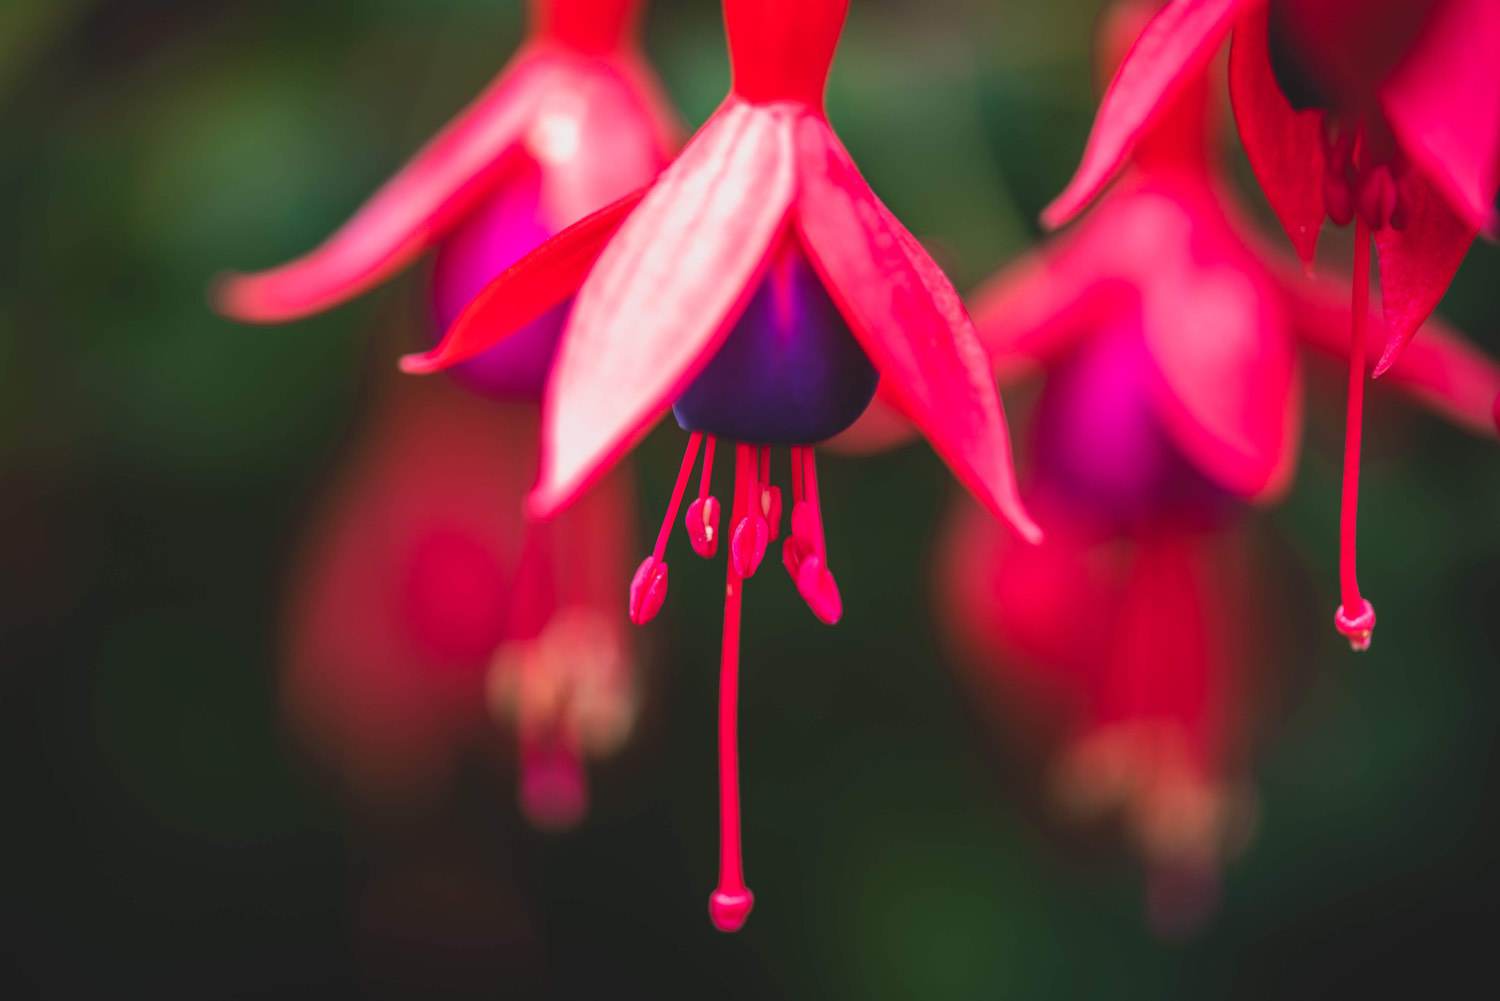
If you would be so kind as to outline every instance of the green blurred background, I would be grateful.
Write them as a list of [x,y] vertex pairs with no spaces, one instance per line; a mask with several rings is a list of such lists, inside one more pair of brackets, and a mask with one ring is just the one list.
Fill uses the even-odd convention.
[[[514,809],[510,774],[476,767],[453,802],[419,821],[374,833],[342,808],[281,732],[273,687],[281,595],[300,524],[357,434],[375,385],[394,358],[390,318],[413,314],[414,279],[287,329],[243,329],[209,313],[204,287],[218,269],[267,265],[312,246],[494,73],[519,38],[516,0],[3,0],[0,12],[0,516],[6,767],[0,990],[7,996],[85,996],[127,987],[196,998],[323,994],[549,997],[645,996],[874,998],[1315,996],[1483,973],[1498,921],[1491,853],[1499,829],[1500,469],[1494,449],[1375,394],[1362,526],[1363,579],[1383,615],[1373,652],[1352,659],[1332,630],[1340,395],[1336,374],[1319,386],[1296,492],[1260,528],[1288,606],[1269,621],[1293,655],[1263,667],[1280,679],[1256,767],[1262,815],[1254,844],[1229,870],[1218,916],[1183,943],[1153,939],[1141,915],[1141,875],[1115,838],[1063,829],[1043,805],[1035,769],[950,668],[922,594],[937,524],[955,487],[922,447],[867,462],[830,460],[824,478],[849,612],[831,633],[797,610],[790,587],[752,589],[747,608],[744,744],[748,866],[760,907],[742,936],[716,935],[704,915],[714,867],[713,724],[719,615],[714,587],[679,589],[660,622],[645,726],[624,755],[595,770],[595,810],[581,831],[556,837],[529,832]],[[1092,116],[1091,1],[856,0],[831,85],[829,113],[874,186],[968,288],[1036,237],[1032,219],[1069,174]],[[699,124],[722,97],[728,76],[716,3],[652,3],[647,47],[686,120]],[[1472,252],[1443,311],[1500,352],[1500,253],[1485,245]],[[642,519],[661,509],[680,442],[669,433],[641,449]]]

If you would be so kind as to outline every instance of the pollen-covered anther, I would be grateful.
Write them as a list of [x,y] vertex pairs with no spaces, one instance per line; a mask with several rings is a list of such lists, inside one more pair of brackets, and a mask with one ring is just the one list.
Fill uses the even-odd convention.
[[731,560],[736,574],[742,578],[750,578],[758,570],[768,547],[770,536],[769,524],[763,515],[753,511],[737,520],[733,530],[730,545]]
[[705,559],[712,558],[717,553],[722,512],[720,502],[713,495],[696,499],[689,506],[686,517],[686,526],[690,543],[695,553]]
[[1362,599],[1354,615],[1348,614],[1342,604],[1337,608],[1335,616],[1335,624],[1338,631],[1348,639],[1351,649],[1356,652],[1366,652],[1371,646],[1372,635],[1376,620],[1374,609],[1368,600]]
[[631,621],[636,625],[644,625],[654,619],[664,604],[668,589],[668,568],[666,562],[649,555],[639,566],[631,582],[629,596],[629,613]]

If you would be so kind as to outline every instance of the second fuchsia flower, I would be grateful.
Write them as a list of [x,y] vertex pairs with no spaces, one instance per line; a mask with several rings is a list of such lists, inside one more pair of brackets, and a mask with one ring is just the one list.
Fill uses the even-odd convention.
[[[847,0],[725,0],[724,9],[733,73],[732,94],[656,182],[565,231],[511,268],[479,296],[431,354],[406,360],[409,372],[431,371],[472,359],[577,292],[546,393],[541,480],[532,497],[532,513],[547,517],[565,505],[623,454],[670,407],[690,438],[661,534],[631,587],[630,614],[643,623],[659,611],[667,590],[666,544],[700,449],[705,455],[697,498],[688,510],[688,532],[696,552],[710,557],[725,534],[729,551],[721,671],[720,734],[721,842],[719,883],[709,902],[714,924],[725,931],[741,927],[752,905],[741,862],[736,729],[742,592],[780,530],[783,500],[769,473],[771,446],[790,447],[792,496],[782,562],[814,614],[830,624],[841,616],[842,600],[830,569],[813,447],[858,419],[879,381],[980,501],[1030,539],[1040,538],[1017,495],[1005,422],[987,361],[962,303],[934,261],[871,192],[826,120],[822,93],[847,10]],[[712,464],[719,440],[734,443],[735,484],[727,520],[711,490]]]
[[[1033,712],[1040,707],[1060,723],[1059,792],[1069,805],[1091,811],[1118,806],[1152,867],[1154,916],[1176,925],[1209,901],[1196,894],[1215,885],[1217,864],[1241,834],[1252,691],[1259,683],[1252,651],[1270,630],[1269,619],[1258,617],[1240,534],[1252,501],[1272,500],[1284,490],[1294,469],[1302,412],[1299,345],[1337,359],[1350,355],[1348,307],[1333,284],[1312,279],[1257,239],[1219,176],[1211,139],[1212,95],[1205,79],[1183,84],[1133,147],[1128,171],[1076,227],[999,275],[975,296],[976,325],[1005,383],[1040,368],[1047,382],[1033,416],[1030,503],[1045,516],[1049,537],[1041,547],[1018,548],[970,511],[959,512],[943,559],[943,608],[978,666]],[[1492,436],[1491,402],[1500,390],[1500,367],[1430,320],[1386,379],[1471,431]],[[1105,47],[1123,53],[1150,14],[1150,4],[1119,4],[1107,24]]]
[[1299,254],[1311,263],[1323,218],[1355,226],[1353,324],[1341,537],[1341,603],[1335,622],[1356,648],[1368,647],[1375,611],[1359,592],[1354,547],[1371,239],[1379,253],[1387,334],[1376,375],[1387,371],[1441,298],[1477,231],[1495,235],[1500,157],[1500,6],[1486,0],[1179,0],[1163,7],[1127,56],[1106,93],[1078,173],[1044,216],[1049,225],[1062,225],[1095,197],[1186,86],[1206,72],[1218,47],[1233,33],[1229,80],[1239,131],[1254,171]]
[[[585,588],[556,580],[555,564],[567,554],[594,549],[591,582],[604,575],[628,531],[629,511],[618,484],[605,487],[562,524],[516,528],[516,552],[496,559],[490,592],[476,584],[469,595],[452,592],[438,574],[420,575],[400,602],[361,573],[407,574],[409,564],[422,563],[426,535],[441,528],[405,498],[425,497],[434,513],[483,493],[489,479],[442,464],[475,425],[489,424],[497,463],[520,464],[503,483],[519,483],[532,475],[535,449],[506,452],[503,436],[534,429],[537,402],[554,358],[566,308],[559,306],[495,349],[474,358],[453,374],[468,388],[506,403],[485,413],[437,393],[426,407],[407,406],[401,413],[453,439],[433,446],[431,468],[451,496],[441,502],[377,464],[344,520],[329,520],[333,541],[304,592],[307,641],[294,659],[295,678],[358,669],[361,654],[372,679],[369,693],[323,688],[307,701],[329,725],[331,743],[379,742],[378,722],[423,718],[424,698],[442,685],[421,686],[422,673],[445,669],[428,644],[402,641],[407,623],[452,623],[471,610],[468,632],[490,637],[491,649],[467,651],[459,661],[471,674],[488,663],[520,744],[522,806],[534,820],[553,826],[578,818],[585,802],[581,755],[612,745],[576,720],[607,691],[622,706],[628,686],[628,656],[616,622],[595,606]],[[635,30],[640,0],[532,0],[530,38],[491,86],[324,244],[296,261],[260,274],[230,277],[217,290],[218,305],[228,315],[250,322],[282,322],[322,311],[372,288],[431,250],[435,251],[430,286],[432,330],[442,332],[488,281],[546,238],[655,177],[676,146],[677,127],[639,53]],[[387,643],[372,647],[355,636],[359,611],[390,602]],[[411,705],[379,707],[381,677],[412,686]],[[476,502],[454,528],[471,549],[496,544],[472,519]],[[521,496],[501,492],[489,517],[519,519]],[[351,753],[350,772],[379,754]],[[360,515],[365,510],[384,510],[388,525]],[[453,608],[422,610],[446,595]],[[429,754],[409,741],[414,762]],[[472,420],[443,419],[443,407]],[[400,728],[391,728],[390,744],[401,746]],[[359,541],[361,530],[390,536]],[[356,733],[361,722],[377,728],[374,734]],[[594,635],[581,640],[579,621]],[[477,698],[457,706],[472,712]]]

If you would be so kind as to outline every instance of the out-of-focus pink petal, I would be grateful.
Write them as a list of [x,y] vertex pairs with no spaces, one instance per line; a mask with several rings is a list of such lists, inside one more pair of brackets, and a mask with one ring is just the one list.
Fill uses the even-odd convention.
[[1491,0],[1446,0],[1422,36],[1422,40],[1382,88],[1381,101],[1386,115],[1407,154],[1448,200],[1452,207],[1470,226],[1494,236],[1497,231],[1496,196],[1500,183],[1500,5]]
[[544,517],[566,504],[635,441],[712,356],[754,291],[795,196],[796,174],[789,113],[785,110],[730,101],[712,118],[660,178],[601,255],[579,293],[549,384],[544,405],[544,439],[541,477],[530,501],[533,513]]
[[577,291],[607,243],[646,194],[643,188],[583,219],[549,239],[495,278],[462,312],[437,346],[427,353],[404,356],[400,368],[410,374],[428,374],[475,357],[533,321]]
[[1138,142],[1187,83],[1204,70],[1240,13],[1261,4],[1265,0],[1177,0],[1166,5],[1149,24],[1121,64],[1102,101],[1079,168],[1065,190],[1043,211],[1043,222],[1049,227],[1059,227],[1078,214],[1111,179]]
[[649,183],[667,162],[673,150],[663,149],[661,133],[649,95],[639,92],[636,82],[614,65],[575,58],[569,65],[568,86],[555,87],[541,98],[520,145],[539,166],[544,181],[541,207],[557,230]]
[[1155,256],[1144,263],[1141,306],[1143,334],[1161,380],[1159,402],[1160,415],[1174,441],[1206,475],[1222,486],[1246,497],[1271,496],[1286,485],[1294,464],[1301,403],[1289,317],[1284,314],[1277,287],[1229,230],[1212,224],[1214,210],[1208,205],[1196,214],[1191,238],[1163,241]]
[[1063,354],[1107,312],[1120,307],[1120,297],[1132,295],[1122,278],[1122,265],[1116,256],[1121,238],[1107,220],[1114,218],[1107,202],[1084,224],[1046,248],[1021,257],[981,286],[970,298],[975,327],[1002,385],[1048,364]]
[[303,257],[266,272],[222,278],[213,295],[217,308],[227,315],[246,322],[275,323],[313,314],[348,300],[393,275],[431,245],[487,190],[530,122],[541,96],[551,87],[557,70],[551,59],[523,54],[467,109],[451,123],[323,245]]
[[1446,198],[1414,171],[1401,180],[1402,210],[1406,216],[1404,229],[1385,226],[1373,235],[1378,255],[1387,342],[1374,374],[1378,377],[1391,367],[1422,323],[1426,321],[1444,295],[1475,236],[1477,230],[1453,212]]
[[[1492,437],[1497,434],[1491,410],[1500,389],[1500,366],[1437,318],[1430,318],[1383,378],[1383,383],[1400,389],[1457,424],[1477,434]],[[1343,361],[1347,359],[1351,330],[1347,282],[1322,281],[1289,283],[1289,293],[1297,302],[1296,330],[1314,348]],[[1367,357],[1373,363],[1383,343],[1384,330],[1374,315],[1367,325]]]
[[987,359],[962,302],[936,263],[872,192],[824,119],[807,115],[797,126],[798,175],[802,188],[795,219],[806,252],[859,342],[881,375],[888,394],[919,427],[961,481],[994,513],[1010,522],[1024,537],[1036,542],[1042,534],[1024,508],[1017,491],[1007,428]]
[[1248,158],[1263,191],[1302,261],[1311,265],[1325,214],[1322,186],[1324,171],[1321,112],[1294,110],[1273,77],[1268,46],[1268,14],[1264,8],[1248,13],[1236,23],[1229,61],[1230,94],[1239,133]]

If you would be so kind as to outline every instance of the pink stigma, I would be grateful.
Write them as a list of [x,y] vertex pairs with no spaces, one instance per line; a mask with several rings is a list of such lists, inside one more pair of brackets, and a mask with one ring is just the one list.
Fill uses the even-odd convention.
[[577,751],[560,740],[532,740],[522,742],[520,761],[521,774],[518,792],[521,808],[529,820],[538,828],[548,830],[562,830],[575,826],[584,816],[588,803],[587,780]]
[[[708,903],[713,926],[730,933],[741,929],[754,905],[753,895],[745,885],[741,832],[738,744],[738,701],[743,591],[746,580],[760,568],[770,541],[781,534],[782,492],[771,481],[771,447],[737,442],[726,573],[718,718],[718,764],[720,832],[718,881]],[[790,449],[793,499],[790,533],[783,543],[783,562],[800,594],[818,619],[833,625],[843,614],[839,588],[828,566],[813,447],[796,445]],[[666,546],[704,435],[694,432],[689,440],[666,515],[652,553],[642,562],[631,585],[630,606],[632,621],[643,625],[659,612],[667,592]],[[690,503],[685,521],[690,543],[697,554],[706,558],[716,555],[721,506],[710,493],[716,438],[708,437],[697,499]]]

